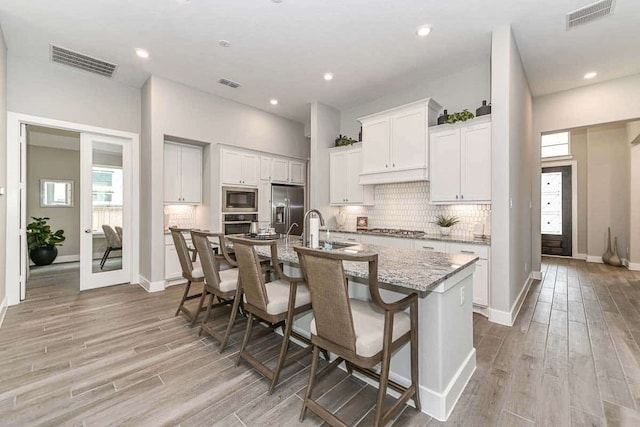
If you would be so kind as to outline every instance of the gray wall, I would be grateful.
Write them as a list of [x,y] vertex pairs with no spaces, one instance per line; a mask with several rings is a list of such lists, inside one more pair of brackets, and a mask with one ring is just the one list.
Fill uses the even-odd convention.
[[[309,156],[309,140],[305,138],[303,124],[296,122],[168,80],[152,76],[142,89],[142,134],[141,243],[141,276],[153,283],[164,280],[164,257],[163,224],[163,160],[164,140],[166,135],[212,144],[223,144],[305,159]],[[211,163],[211,170],[215,171],[218,165]],[[209,156],[212,162],[216,162],[217,156]]]
[[[6,187],[6,166],[7,149],[6,151],[7,142],[6,138],[7,132],[7,101],[7,52],[4,37],[0,26],[0,187]],[[4,272],[6,261],[6,196],[0,196],[0,266],[2,266],[2,273],[0,273],[0,314],[1,316],[2,306],[6,293],[5,281],[6,279]]]
[[587,203],[588,199],[587,192],[588,187],[587,183],[589,170],[588,171],[587,136],[587,129],[581,129],[570,132],[571,144],[571,153],[577,163],[577,172],[578,178],[577,189],[578,209],[577,207],[578,219],[578,248],[574,248],[574,252],[586,255],[588,250],[588,236],[587,232],[588,216]]
[[423,98],[430,97],[442,105],[444,109],[448,109],[449,113],[462,110],[466,108],[475,114],[475,109],[480,106],[483,99],[489,102],[491,90],[490,85],[491,80],[490,61],[486,61],[469,68],[436,80],[425,81],[420,85],[395,92],[372,102],[341,110],[341,118],[340,133],[357,139],[360,128],[357,118],[398,106]]
[[[640,118],[640,96],[630,96],[640,93],[640,74],[629,76],[600,83],[534,98],[533,103],[533,116],[534,120],[533,137],[538,150],[537,155],[533,158],[537,171],[540,165],[539,152],[540,134],[547,132],[592,126],[600,124],[631,120]],[[540,270],[541,249],[540,230],[540,175],[534,175],[533,223],[534,229],[532,245],[534,263],[534,270]],[[640,228],[631,236],[631,240],[637,239],[639,248],[635,253],[640,263]],[[631,192],[631,202],[633,206],[640,205],[640,192]]]
[[105,78],[54,63],[22,58],[10,53],[8,60],[8,110],[10,111],[124,131],[140,132],[140,90]]
[[311,105],[310,121],[311,143],[310,180],[310,189],[309,208],[315,208],[321,211],[328,227],[337,225],[333,222],[334,213],[338,209],[330,207],[330,181],[329,148],[335,146],[335,138],[339,132],[340,122],[340,112],[332,107],[314,101]]
[[526,283],[532,265],[531,252],[532,227],[530,206],[532,189],[531,184],[533,172],[533,145],[531,139],[531,96],[518,49],[509,25],[494,29],[492,36],[492,151],[492,233],[490,309],[509,313]]
[[[50,217],[49,223],[53,230],[64,229],[66,240],[58,249],[58,256],[80,255],[80,151],[31,145],[27,145],[27,222],[31,221],[30,217]],[[74,207],[40,207],[40,178],[74,180]],[[78,147],[81,142],[78,134]]]

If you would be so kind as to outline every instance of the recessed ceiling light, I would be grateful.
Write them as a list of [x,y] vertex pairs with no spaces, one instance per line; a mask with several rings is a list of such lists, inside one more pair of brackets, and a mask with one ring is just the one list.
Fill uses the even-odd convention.
[[418,27],[416,31],[416,34],[421,37],[425,37],[430,34],[431,30],[431,26],[429,25],[425,25]]
[[282,3],[283,0],[272,0],[273,3]]
[[226,40],[222,39],[224,40],[219,40],[218,44],[222,47],[225,48],[230,47],[230,42]]
[[270,102],[271,105],[278,105],[278,100],[276,99],[271,99]]
[[324,80],[329,81],[331,81],[334,77],[333,73],[325,73],[323,76]]
[[584,79],[591,79],[597,76],[597,72],[589,72],[584,75]]
[[138,47],[135,51],[137,56],[143,58],[148,58],[149,56],[149,52],[143,49],[139,48]]

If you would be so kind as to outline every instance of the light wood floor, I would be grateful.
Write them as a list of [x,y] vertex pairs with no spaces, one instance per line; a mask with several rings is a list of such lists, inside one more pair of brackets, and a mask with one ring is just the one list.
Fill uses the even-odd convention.
[[[308,358],[287,368],[282,383],[272,396],[266,396],[267,382],[245,365],[233,367],[244,323],[237,325],[232,345],[221,356],[211,339],[198,337],[197,329],[189,329],[183,317],[172,317],[182,289],[181,285],[157,294],[149,294],[134,284],[78,293],[77,288],[60,282],[71,278],[70,272],[38,278],[38,286],[28,286],[28,301],[9,309],[0,332],[0,425],[147,425],[296,426],[308,370]],[[474,316],[474,336],[478,368],[446,424],[471,426],[590,425],[640,425],[640,274],[601,265],[545,257],[543,268],[544,280],[533,284],[514,328],[493,324],[480,316]],[[372,424],[375,389],[338,370],[319,384],[322,401],[350,423],[365,427]],[[394,422],[394,426],[434,426],[442,424],[408,407]],[[251,345],[262,360],[273,360],[279,347],[280,337],[270,334]],[[319,420],[309,414],[303,425],[319,425]]]

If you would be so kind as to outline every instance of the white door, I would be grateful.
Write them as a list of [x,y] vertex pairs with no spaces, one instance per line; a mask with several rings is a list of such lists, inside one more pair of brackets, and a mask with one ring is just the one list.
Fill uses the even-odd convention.
[[[130,140],[88,133],[81,133],[81,238],[80,257],[81,264],[80,289],[82,290],[130,282],[131,275],[132,233],[132,214],[131,209],[133,185],[132,166],[132,148]],[[114,231],[118,227],[122,227],[122,240],[112,236],[103,226],[110,226]]]
[[454,130],[435,133],[431,133],[429,142],[430,150],[430,194],[432,202],[449,202],[459,200],[460,176],[460,137],[459,128]]
[[[19,229],[19,275],[20,297],[21,302],[26,298],[26,282],[28,278],[29,253],[27,243],[26,233],[27,221],[26,208],[27,204],[26,185],[26,178],[27,174],[26,163],[27,156],[26,133],[26,124],[20,124],[20,170],[19,197],[21,209],[20,208]],[[9,245],[6,246],[9,250]]]

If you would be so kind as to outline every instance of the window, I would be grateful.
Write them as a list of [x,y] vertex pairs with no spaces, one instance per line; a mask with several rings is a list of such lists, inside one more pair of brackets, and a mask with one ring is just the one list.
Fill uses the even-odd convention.
[[565,156],[570,154],[569,149],[569,131],[561,132],[543,135],[541,138],[541,157],[544,158],[550,157]]
[[123,203],[123,176],[121,168],[105,167],[94,167],[92,173],[93,182],[92,191],[93,206],[117,206],[121,207]]

